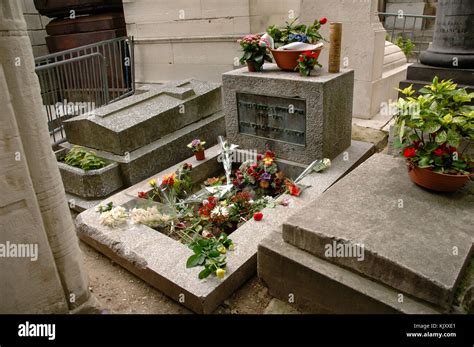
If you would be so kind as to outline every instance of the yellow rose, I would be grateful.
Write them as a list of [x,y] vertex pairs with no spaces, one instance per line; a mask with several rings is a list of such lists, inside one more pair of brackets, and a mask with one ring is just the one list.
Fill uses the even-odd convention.
[[222,246],[221,246],[217,249],[221,254],[225,254],[227,252],[226,247]]
[[157,184],[157,183],[156,179],[150,179],[152,180],[148,180],[150,181],[148,182],[151,187],[155,187]]
[[231,245],[230,243],[229,250],[232,251],[235,249],[235,245],[233,242]]
[[225,270],[220,268],[218,269],[217,269],[215,273],[217,278],[222,279],[224,278],[225,274]]

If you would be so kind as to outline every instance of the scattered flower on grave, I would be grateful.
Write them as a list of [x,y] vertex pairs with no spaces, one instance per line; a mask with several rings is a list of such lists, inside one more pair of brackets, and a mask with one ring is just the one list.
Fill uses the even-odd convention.
[[209,178],[204,181],[204,185],[207,186],[215,186],[222,185],[224,181],[225,177],[212,177],[210,178]]
[[296,183],[289,179],[286,179],[285,181],[285,185],[288,192],[293,196],[298,196],[301,194],[301,190]]
[[254,212],[253,219],[256,221],[261,221],[263,218],[263,213],[261,212],[256,212],[255,214]]
[[110,202],[106,204],[101,203],[94,208],[95,211],[101,213],[109,211],[113,208],[113,202]]
[[299,71],[301,76],[308,76],[310,75],[312,70],[317,66],[322,67],[322,65],[318,63],[317,57],[318,59],[318,53],[311,51],[306,51],[301,54],[300,55],[297,61],[298,63],[295,69],[295,71]]
[[226,256],[222,248],[224,248],[226,252],[233,243],[224,232],[218,237],[212,237],[194,240],[187,246],[195,253],[187,259],[186,268],[191,268],[199,266],[203,266],[204,268],[198,275],[199,279],[203,279],[206,278],[212,274],[218,278],[223,279],[225,275],[226,260]]
[[169,215],[161,213],[156,206],[152,206],[145,209],[141,208],[133,208],[129,213],[131,220],[136,224],[141,224],[146,225],[152,228],[155,228],[159,226],[165,225],[173,219]]
[[128,214],[125,208],[121,206],[116,206],[118,207],[113,207],[112,209],[105,212],[101,213],[100,218],[100,223],[103,225],[111,227],[115,227],[120,225],[126,223],[128,218]]
[[164,176],[161,185],[164,186],[173,186],[175,182],[176,176],[175,172]]
[[175,226],[177,229],[186,229],[186,224],[182,222],[177,223]]
[[145,192],[138,192],[138,198],[146,199],[147,197],[147,193]]
[[223,269],[220,268],[216,270],[216,277],[220,279],[223,279],[225,275],[226,271]]
[[288,207],[290,203],[290,199],[288,198],[283,198],[283,199],[279,201],[279,204],[286,207],[287,205]]

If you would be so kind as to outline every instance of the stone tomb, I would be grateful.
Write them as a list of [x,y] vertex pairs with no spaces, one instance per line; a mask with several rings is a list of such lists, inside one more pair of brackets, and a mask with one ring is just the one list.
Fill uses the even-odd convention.
[[[301,210],[286,221],[279,233],[274,234],[260,243],[258,257],[259,275],[269,288],[272,295],[285,299],[292,292],[295,297],[295,303],[303,310],[314,313],[431,313],[449,311],[457,288],[472,254],[474,235],[474,186],[472,182],[455,194],[434,193],[417,186],[409,179],[405,162],[387,155],[376,154],[308,205],[307,209]],[[363,257],[346,254],[342,256],[331,256],[326,249],[334,244],[344,246],[363,246]],[[404,298],[403,302],[398,301],[401,293]]]
[[[286,195],[279,196],[278,200],[288,198],[292,201],[288,207],[278,205],[274,208],[263,209],[264,219],[259,222],[250,220],[235,231],[230,236],[236,245],[236,250],[228,252],[226,274],[223,280],[212,277],[205,280],[198,280],[199,268],[186,269],[186,260],[193,253],[186,245],[144,225],[135,225],[129,224],[113,228],[101,225],[99,219],[99,214],[92,208],[80,213],[76,222],[78,235],[81,239],[146,282],[158,289],[168,296],[197,313],[210,313],[223,301],[255,274],[257,266],[257,244],[274,230],[282,229],[282,223],[291,215],[304,207],[344,175],[369,157],[374,151],[373,145],[362,142],[353,141],[347,151],[334,159],[330,168],[324,172],[310,175],[304,178],[301,183],[310,186],[300,197],[296,198]],[[222,164],[217,160],[221,152],[217,145],[206,150],[206,161],[197,161],[192,157],[153,176],[161,181],[164,175],[174,171],[180,165],[185,162],[193,164],[192,178],[194,183],[198,184],[208,177],[215,175],[222,169]],[[125,205],[136,197],[139,191],[150,191],[147,179],[105,200],[105,204],[112,201],[115,206]],[[295,177],[304,170],[304,166],[283,162],[281,166],[287,172],[292,172]]]
[[[68,197],[74,200],[76,209],[80,211],[86,207],[98,204],[98,200],[123,187],[128,187],[189,157],[192,152],[185,146],[195,138],[201,138],[211,145],[215,144],[218,136],[225,134],[225,124],[222,109],[222,92],[220,84],[191,79],[160,85],[148,85],[138,90],[136,94],[64,122],[68,142],[61,146],[69,150],[73,145],[79,145],[93,151],[100,157],[104,158],[110,165],[106,168],[86,172],[60,163],[60,169]],[[113,184],[105,183],[112,178]]]
[[[373,145],[351,140],[351,117],[353,73],[347,72],[331,75],[321,71],[319,77],[302,78],[296,73],[278,72],[271,65],[269,70],[261,74],[250,74],[241,69],[224,75],[224,88],[226,108],[226,129],[231,143],[239,145],[241,150],[265,150],[267,145],[275,151],[280,168],[292,178],[296,178],[312,160],[328,157],[333,159],[331,167],[322,173],[308,175],[300,183],[309,186],[298,198],[282,195],[278,199],[290,198],[291,204],[287,207],[281,205],[263,210],[264,218],[260,223],[250,219],[230,235],[236,246],[236,250],[228,253],[226,275],[223,280],[212,277],[203,281],[198,279],[199,268],[186,269],[186,260],[193,253],[187,246],[147,226],[127,224],[116,228],[110,228],[100,224],[98,213],[91,209],[80,214],[77,219],[78,231],[80,238],[164,293],[194,311],[201,313],[211,312],[256,272],[256,256],[258,243],[274,230],[278,230],[289,216],[300,210],[343,176],[370,156],[373,152]],[[217,160],[221,150],[216,145],[206,150],[206,160],[198,163],[193,157],[185,160],[193,165],[193,180],[196,184],[223,171],[222,164]],[[147,179],[103,201],[113,201],[115,205],[128,206],[140,191],[150,191]],[[267,129],[247,127],[248,122],[280,129],[279,133],[269,133]],[[171,166],[153,177],[159,179],[166,174],[175,171],[177,166]]]
[[239,144],[243,148],[255,148],[262,152],[269,147],[281,158],[308,165],[316,159],[327,158],[333,159],[350,146],[354,74],[352,70],[331,74],[324,70],[316,70],[311,77],[302,77],[298,74],[281,71],[273,64],[265,64],[263,73],[251,73],[244,68],[223,73],[224,104],[227,138],[233,143]]

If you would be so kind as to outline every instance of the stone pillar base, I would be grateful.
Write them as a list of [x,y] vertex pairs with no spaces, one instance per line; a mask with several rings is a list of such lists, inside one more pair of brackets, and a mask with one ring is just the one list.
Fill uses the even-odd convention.
[[420,62],[426,65],[440,67],[462,69],[474,69],[474,55],[472,54],[441,53],[428,50],[429,51],[422,52],[420,56]]

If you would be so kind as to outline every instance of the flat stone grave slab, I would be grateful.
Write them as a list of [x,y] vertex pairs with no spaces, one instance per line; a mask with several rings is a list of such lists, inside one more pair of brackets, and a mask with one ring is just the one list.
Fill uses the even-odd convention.
[[[410,181],[404,160],[381,154],[376,154],[328,190],[305,209],[290,217],[283,225],[283,239],[290,244],[324,259],[367,276],[405,293],[442,307],[448,307],[451,303],[456,286],[472,253],[474,236],[474,189],[472,181],[461,191],[451,194],[442,194],[429,191],[419,187]],[[335,253],[343,248],[346,253]]]
[[263,72],[256,73],[248,72],[246,68],[233,70],[223,74],[224,109],[226,118],[226,128],[227,138],[233,143],[238,143],[244,148],[255,148],[262,152],[267,148],[281,154],[281,158],[308,165],[316,159],[325,158],[333,159],[351,145],[351,136],[354,75],[353,69],[331,74],[321,68],[308,77],[302,77],[297,73],[282,71],[274,64],[265,64]]
[[[228,252],[226,274],[225,279],[210,278],[203,280],[198,279],[199,268],[186,269],[185,264],[192,251],[184,244],[146,226],[129,224],[113,228],[100,225],[99,214],[92,209],[87,210],[80,214],[76,221],[78,234],[81,239],[165,294],[194,311],[200,313],[210,313],[223,301],[256,272],[257,264],[256,253],[259,242],[273,230],[280,229],[286,218],[308,204],[348,172],[365,160],[373,153],[373,145],[354,141],[348,149],[332,161],[332,166],[324,172],[312,174],[304,178],[301,183],[312,187],[305,190],[300,197],[296,198],[283,194],[279,199],[287,198],[291,200],[289,206],[278,205],[274,208],[263,209],[264,219],[258,223],[252,219],[229,235],[236,245],[235,251]],[[164,175],[175,170],[181,163],[187,162],[193,165],[194,180],[204,179],[210,176],[223,166],[217,159],[220,151],[217,145],[205,151],[207,159],[203,162],[198,162],[191,158],[152,177],[160,178]],[[119,193],[104,201],[106,203],[113,201],[115,206],[125,204],[134,198],[138,192],[149,190],[148,179]]]

